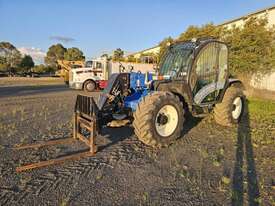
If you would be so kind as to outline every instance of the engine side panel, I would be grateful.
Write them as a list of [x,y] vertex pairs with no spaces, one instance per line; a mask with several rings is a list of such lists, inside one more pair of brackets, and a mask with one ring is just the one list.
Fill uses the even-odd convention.
[[217,103],[218,103],[222,102],[224,94],[225,94],[226,89],[232,85],[237,85],[241,87],[242,88],[244,88],[244,86],[242,82],[238,79],[233,78],[229,78],[224,87],[220,92],[219,97],[217,101]]
[[148,93],[148,88],[147,88],[145,83],[146,75],[139,72],[135,73],[136,72],[132,72],[131,74],[130,72],[130,87],[131,91],[132,91],[130,95],[125,97],[124,102],[124,107],[129,108],[131,108],[132,111],[135,111],[138,104],[141,101],[142,97],[146,96]]
[[179,80],[167,81],[163,80],[165,81],[158,81],[154,82],[154,90],[159,91],[169,91],[177,95],[179,95],[183,98],[181,100],[185,101],[188,105],[189,108],[192,108],[192,94],[189,86],[187,83],[187,81]]

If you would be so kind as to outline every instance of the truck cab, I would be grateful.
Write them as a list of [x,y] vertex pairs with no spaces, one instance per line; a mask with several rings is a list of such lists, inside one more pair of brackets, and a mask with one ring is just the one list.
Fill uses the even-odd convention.
[[85,63],[84,67],[77,68],[73,69],[71,69],[69,76],[69,84],[70,88],[83,90],[81,89],[83,89],[89,92],[93,91],[98,88],[104,88],[106,85],[108,77],[107,64],[107,60],[103,58],[99,59],[95,59],[90,61],[85,62]]

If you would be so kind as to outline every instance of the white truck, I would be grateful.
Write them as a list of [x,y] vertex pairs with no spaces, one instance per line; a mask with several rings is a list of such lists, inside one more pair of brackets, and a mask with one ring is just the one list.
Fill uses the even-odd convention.
[[70,70],[69,75],[69,85],[71,88],[83,90],[89,92],[91,92],[97,89],[103,89],[107,86],[107,82],[109,78],[112,73],[117,73],[129,71],[139,71],[144,73],[149,71],[152,72],[154,68],[153,64],[138,63],[120,62],[115,62],[111,61],[104,57],[103,58],[99,58],[89,61],[85,62],[84,67],[76,68]]

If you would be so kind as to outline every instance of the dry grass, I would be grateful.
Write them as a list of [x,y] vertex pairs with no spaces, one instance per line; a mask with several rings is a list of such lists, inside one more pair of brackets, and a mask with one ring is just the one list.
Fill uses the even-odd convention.
[[47,85],[51,85],[64,84],[64,82],[62,78],[48,77],[33,78],[25,77],[0,77],[0,87],[9,86],[32,86]]

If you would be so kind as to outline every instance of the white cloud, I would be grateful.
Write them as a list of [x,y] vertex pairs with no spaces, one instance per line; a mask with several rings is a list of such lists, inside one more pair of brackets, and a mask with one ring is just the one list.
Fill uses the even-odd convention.
[[41,49],[40,48],[28,47],[21,47],[17,49],[20,51],[23,55],[26,54],[24,55],[29,55],[34,59],[32,60],[36,63],[34,64],[40,64],[44,63],[44,57],[46,56],[46,52],[45,52]]
[[75,41],[75,39],[70,37],[62,36],[50,36],[50,39],[53,40],[59,41],[63,43],[67,43]]

